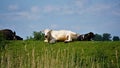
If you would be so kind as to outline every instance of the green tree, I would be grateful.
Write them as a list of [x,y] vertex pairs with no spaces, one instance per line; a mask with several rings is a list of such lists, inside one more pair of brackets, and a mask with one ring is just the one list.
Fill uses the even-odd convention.
[[33,34],[33,36],[27,36],[27,39],[25,40],[44,40],[44,33],[43,35],[42,31],[38,32],[34,31]]
[[111,40],[115,41],[119,41],[120,39],[118,36],[113,36],[113,39]]
[[103,41],[110,41],[111,39],[111,34],[107,33],[103,33]]
[[103,39],[101,35],[99,34],[95,34],[95,37],[92,39],[95,41],[102,41]]
[[27,36],[27,40],[33,40],[33,37],[31,36]]
[[34,31],[33,34],[33,39],[36,40],[43,40],[44,39],[44,35],[41,31],[39,32]]

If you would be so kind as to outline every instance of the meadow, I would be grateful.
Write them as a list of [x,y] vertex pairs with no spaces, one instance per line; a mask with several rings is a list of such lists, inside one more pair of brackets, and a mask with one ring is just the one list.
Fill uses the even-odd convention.
[[79,41],[67,43],[60,42],[53,44],[45,43],[42,41],[7,41],[7,43],[5,43],[5,47],[3,48],[1,48],[0,55],[0,68],[120,68],[120,42],[104,41]]

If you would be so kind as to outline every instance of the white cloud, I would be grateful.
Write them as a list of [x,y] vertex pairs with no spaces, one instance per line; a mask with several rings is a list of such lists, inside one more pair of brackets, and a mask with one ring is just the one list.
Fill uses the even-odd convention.
[[61,15],[68,14],[73,14],[74,13],[73,8],[72,8],[69,6],[67,5],[65,6],[61,5],[63,6],[59,6],[47,5],[48,6],[44,6],[42,11],[45,13],[51,13],[59,15],[60,13],[60,15],[63,14]]
[[65,10],[64,9],[63,14],[74,14],[74,11],[72,10]]
[[40,7],[36,6],[32,6],[31,8],[31,12],[37,13],[40,12],[41,8],[40,10]]
[[61,12],[63,14],[65,14],[70,15],[75,13],[76,12],[75,8],[71,7],[66,5],[67,6],[62,7]]
[[84,8],[87,2],[87,0],[75,0],[74,3],[74,5],[81,9],[82,8]]
[[52,24],[48,27],[51,29],[55,29],[59,28],[59,26],[55,24]]
[[80,10],[77,10],[77,13],[81,15],[82,14],[92,14],[99,15],[100,13],[100,15],[106,12],[109,12],[111,8],[111,6],[106,4],[97,4],[93,5],[89,6],[91,7],[84,8]]
[[108,10],[111,6],[103,4],[98,4],[96,5],[95,5],[91,7],[90,7],[88,11],[96,12],[100,12],[103,11]]
[[16,12],[6,13],[0,14],[0,18],[2,19],[11,20],[22,20],[20,19],[24,20],[22,19],[31,20],[37,20],[41,18],[41,16],[37,14],[26,11],[21,11],[23,12]]
[[119,9],[117,10],[112,10],[112,14],[118,16],[120,16],[120,10]]
[[[26,19],[26,20],[37,20],[41,18],[41,15],[40,15],[40,8],[38,6],[33,6],[30,8],[30,10],[22,10],[21,7],[18,7],[18,5],[14,4],[8,6],[7,9],[12,11],[11,12],[0,13],[0,18],[4,20],[23,20],[23,19]],[[19,9],[21,9],[20,11],[18,11]],[[17,10],[17,11],[16,10]]]
[[[10,5],[9,4],[8,9],[13,11],[12,13],[10,12],[11,13],[6,13],[0,14],[0,18],[2,18],[4,16],[6,18],[19,19],[23,18],[21,19],[25,18],[23,19],[35,20],[40,19],[43,14],[48,14],[52,13],[54,16],[54,14],[59,15],[64,15],[79,14],[79,15],[86,14],[97,14],[95,15],[99,14],[103,14],[100,12],[105,12],[103,11],[109,12],[109,9],[111,9],[111,5],[105,4],[93,4],[88,6],[88,4],[87,6],[88,0],[75,0],[73,4],[71,5],[66,4],[64,5],[59,6],[57,5],[58,6],[54,5],[50,5],[40,6],[42,7],[38,6],[32,6],[29,10],[25,10],[19,11],[16,12],[16,9],[17,11],[20,7],[17,6],[19,5]],[[118,15],[120,15],[119,11],[114,11],[111,13]]]
[[51,12],[60,11],[60,8],[56,6],[48,5],[43,7],[44,8],[43,11],[46,12]]
[[8,10],[18,10],[18,5],[9,5],[8,8]]

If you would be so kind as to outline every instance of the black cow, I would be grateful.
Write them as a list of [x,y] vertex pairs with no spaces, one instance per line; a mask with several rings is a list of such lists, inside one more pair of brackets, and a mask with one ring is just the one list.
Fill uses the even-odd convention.
[[4,30],[0,30],[0,34],[2,34],[5,39],[8,40],[14,40],[15,38],[15,34],[17,33],[13,32],[11,31],[13,30],[7,29],[2,29]]
[[23,40],[23,38],[21,38],[21,37],[16,35],[16,37],[15,35],[16,40]]
[[21,37],[17,36],[15,31],[13,32],[12,30],[8,29],[2,29],[4,30],[0,30],[0,34],[2,35],[4,39],[9,40],[23,40]]
[[92,32],[88,32],[90,33],[79,35],[81,36],[78,36],[77,40],[80,41],[89,41],[94,37],[94,33]]

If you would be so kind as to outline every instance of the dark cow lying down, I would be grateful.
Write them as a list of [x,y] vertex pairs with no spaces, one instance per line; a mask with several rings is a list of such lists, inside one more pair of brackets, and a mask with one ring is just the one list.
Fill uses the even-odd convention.
[[92,32],[90,32],[86,34],[82,34],[76,39],[79,41],[91,41],[94,36],[94,33]]
[[23,38],[21,38],[21,37],[16,35],[16,33],[9,29],[2,29],[4,30],[0,30],[0,34],[2,35],[4,39],[9,40],[23,40]]

